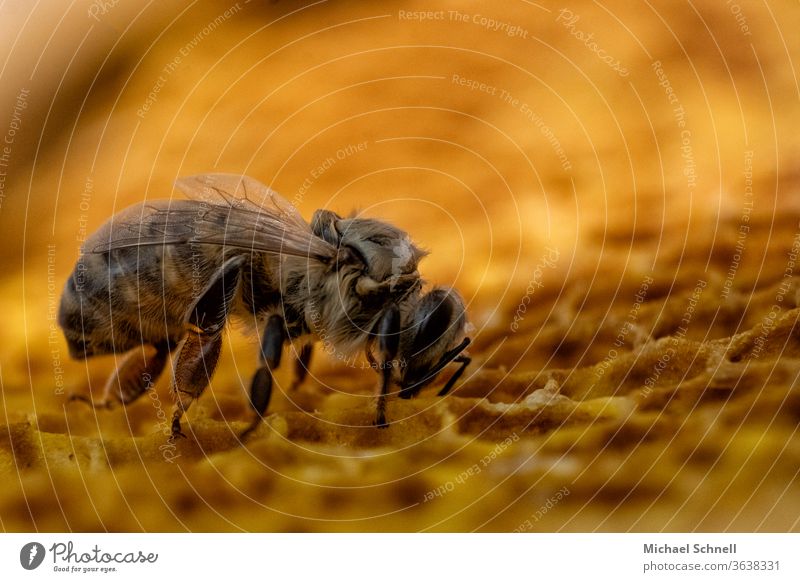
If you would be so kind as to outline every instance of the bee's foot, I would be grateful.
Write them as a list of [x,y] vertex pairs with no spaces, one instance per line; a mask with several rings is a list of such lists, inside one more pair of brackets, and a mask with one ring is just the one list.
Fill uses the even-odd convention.
[[239,437],[240,441],[244,442],[259,426],[261,422],[261,418],[257,416],[257,418],[253,420],[251,424],[241,433]]
[[72,393],[67,396],[66,402],[69,403],[78,401],[86,403],[90,405],[94,404],[90,397],[82,394],[76,393]]
[[173,421],[171,431],[172,437],[177,437],[188,438],[182,431],[180,420],[176,418]]
[[389,427],[389,425],[386,420],[385,417],[381,417],[373,421],[373,425],[378,428],[381,429],[385,429]]

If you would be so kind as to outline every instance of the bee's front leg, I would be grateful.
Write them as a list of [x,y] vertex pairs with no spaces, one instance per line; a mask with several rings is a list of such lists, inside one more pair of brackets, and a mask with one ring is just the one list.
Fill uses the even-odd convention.
[[280,364],[283,345],[287,338],[285,328],[284,319],[276,314],[269,317],[262,340],[260,355],[261,366],[254,375],[251,386],[251,404],[256,414],[250,425],[240,436],[242,440],[258,427],[267,408],[270,400],[273,380],[272,373]]
[[400,333],[400,312],[397,304],[391,304],[384,311],[378,324],[378,338],[380,357],[378,365],[381,376],[381,390],[377,405],[377,414],[375,424],[378,428],[387,428],[388,424],[385,415],[387,398],[391,382],[393,368],[399,347]]
[[243,256],[237,256],[225,262],[210,284],[189,312],[186,323],[189,330],[174,366],[174,379],[173,388],[176,404],[172,419],[172,435],[183,436],[180,420],[195,399],[199,397],[207,386],[218,362],[222,343],[222,334],[231,303],[238,287],[241,266],[244,260]]

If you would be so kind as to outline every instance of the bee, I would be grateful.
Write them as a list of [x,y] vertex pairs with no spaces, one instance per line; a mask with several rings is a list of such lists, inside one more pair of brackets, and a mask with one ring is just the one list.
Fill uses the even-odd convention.
[[302,384],[307,374],[315,342],[322,341],[342,355],[351,356],[363,350],[373,369],[378,372],[380,388],[374,425],[387,428],[386,405],[389,394],[409,399],[434,380],[449,363],[461,364],[437,394],[446,396],[471,361],[465,350],[470,342],[465,304],[458,291],[440,286],[425,291],[417,263],[427,254],[413,243],[406,232],[384,221],[356,216],[344,217],[325,209],[316,210],[309,225],[291,203],[252,177],[229,174],[209,174],[181,178],[175,183],[190,199],[148,201],[117,213],[85,241],[74,270],[65,285],[58,318],[72,358],[81,359],[108,354],[124,354],[98,403],[82,395],[76,397],[97,406],[128,405],[152,387],[172,357],[173,367],[171,390],[175,400],[171,432],[182,437],[181,418],[210,382],[219,358],[226,321],[238,319],[259,331],[259,366],[249,387],[253,418],[242,438],[257,428],[267,409],[284,345],[291,344],[296,357],[293,389]]

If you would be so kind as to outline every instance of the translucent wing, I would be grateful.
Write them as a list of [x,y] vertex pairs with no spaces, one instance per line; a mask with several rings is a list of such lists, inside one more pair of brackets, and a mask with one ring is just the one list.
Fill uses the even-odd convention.
[[279,194],[260,182],[250,177],[242,175],[218,173],[197,175],[180,178],[175,182],[176,187],[189,197],[199,201],[267,215],[285,224],[308,229],[307,224],[297,209]]
[[90,252],[101,253],[120,248],[148,245],[181,244],[212,244],[261,252],[307,257],[327,261],[336,255],[336,248],[315,235],[295,207],[278,194],[254,179],[244,176],[224,174],[211,174],[182,178],[175,183],[182,191],[196,200],[157,201],[129,209],[118,215],[100,233]]

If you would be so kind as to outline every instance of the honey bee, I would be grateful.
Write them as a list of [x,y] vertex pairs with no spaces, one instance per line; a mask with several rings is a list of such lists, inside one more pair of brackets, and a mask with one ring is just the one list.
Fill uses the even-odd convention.
[[108,380],[102,400],[94,406],[128,405],[151,388],[173,354],[172,392],[176,400],[171,427],[173,435],[183,436],[180,419],[209,383],[220,355],[224,327],[229,318],[250,323],[260,334],[259,366],[250,385],[250,402],[255,413],[242,438],[258,427],[269,404],[275,371],[279,366],[284,345],[292,343],[297,360],[293,388],[301,385],[307,373],[314,343],[322,338],[341,354],[354,355],[362,350],[381,378],[375,426],[387,428],[386,401],[395,386],[399,398],[412,398],[452,361],[461,365],[437,394],[446,395],[471,361],[464,350],[470,342],[465,304],[456,290],[438,286],[425,292],[417,264],[426,254],[401,229],[381,220],[353,216],[344,218],[329,210],[317,209],[309,225],[293,205],[254,178],[229,174],[210,174],[180,178],[175,185],[192,200],[159,200],[137,204],[115,215],[87,240],[62,295],[58,320],[73,358],[80,359],[107,354],[125,354],[114,374]]

